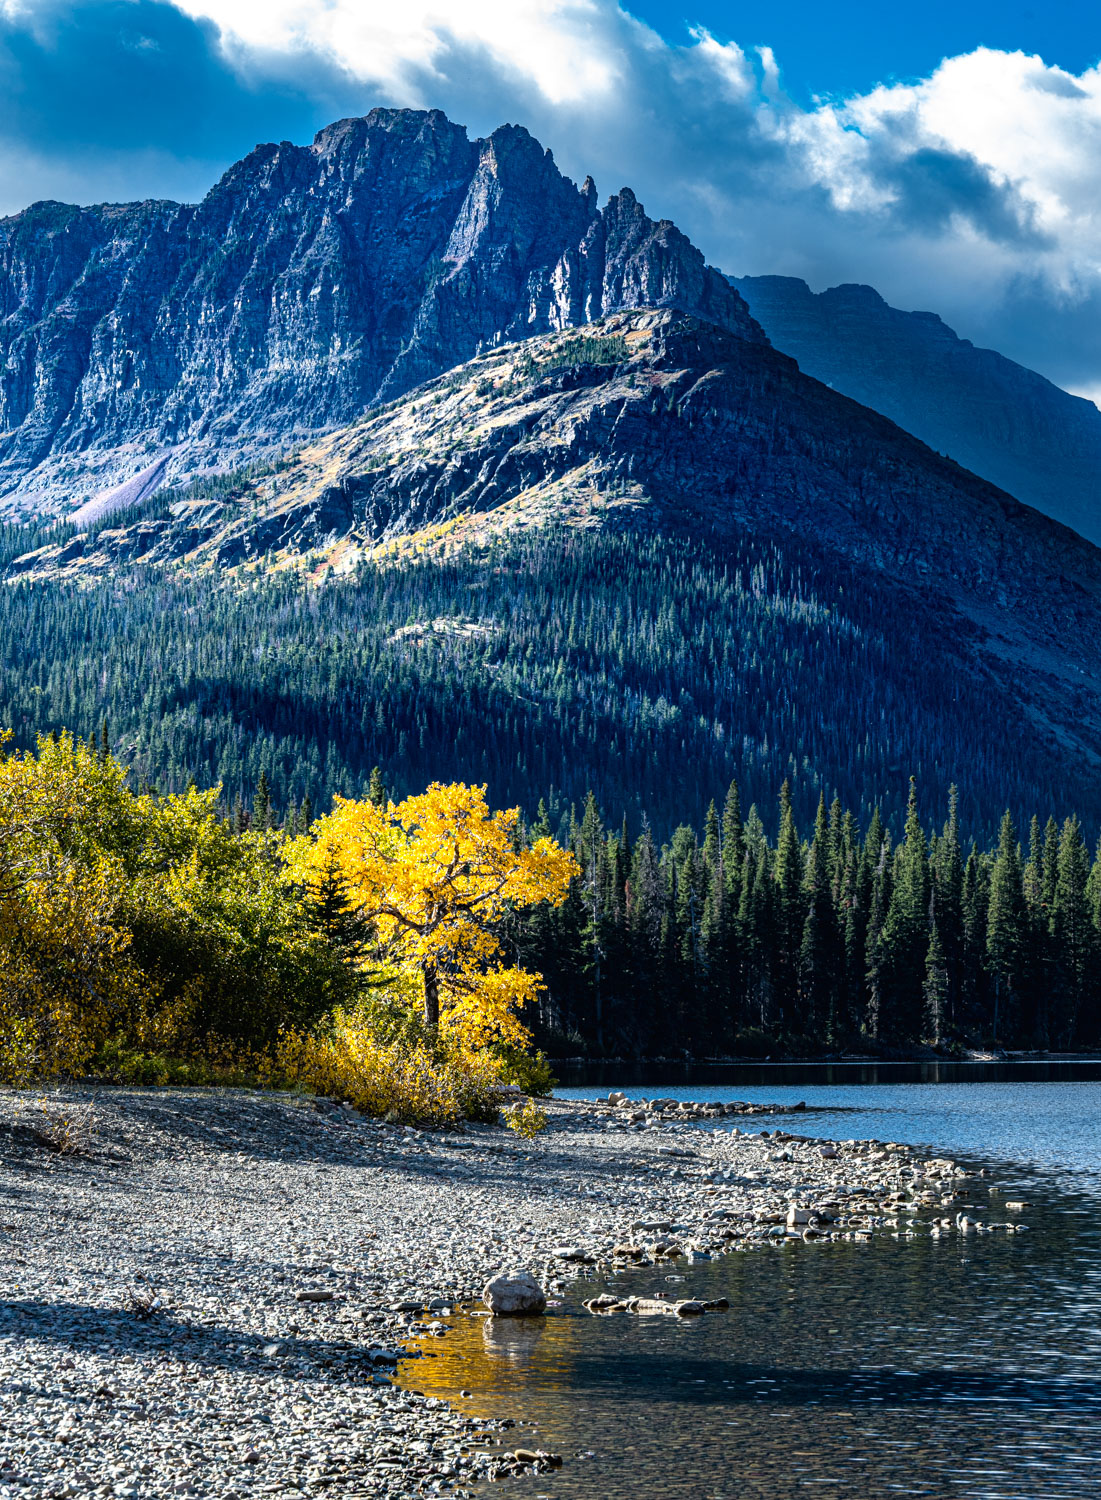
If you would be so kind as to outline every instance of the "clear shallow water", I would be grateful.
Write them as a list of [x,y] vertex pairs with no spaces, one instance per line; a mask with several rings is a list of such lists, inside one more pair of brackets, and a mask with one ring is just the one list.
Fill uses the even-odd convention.
[[[584,1500],[620,1495],[712,1500],[796,1493],[827,1497],[966,1496],[992,1500],[1101,1495],[1101,1084],[943,1084],[784,1088],[661,1088],[662,1095],[808,1103],[807,1115],[782,1122],[800,1134],[890,1139],[930,1145],[989,1169],[965,1194],[981,1219],[1004,1218],[999,1199],[1025,1197],[1029,1233],[794,1246],[736,1254],[677,1273],[652,1268],[576,1286],[559,1314],[533,1323],[456,1316],[450,1337],[424,1343],[434,1358],[405,1363],[401,1383],[447,1397],[474,1414],[524,1418],[507,1443],[561,1451],[567,1463],[556,1475],[510,1481],[492,1492]],[[616,1291],[729,1297],[731,1311],[691,1321],[589,1317],[580,1300],[610,1284]]]
[[[731,1100],[790,1105],[804,1100],[808,1113],[780,1121],[752,1118],[730,1122],[747,1131],[766,1129],[777,1123],[797,1133],[841,1139],[888,1139],[1005,1162],[1009,1166],[1043,1167],[1081,1187],[1080,1174],[1090,1174],[1101,1184],[1101,1081],[1057,1083],[1028,1081],[979,1083],[814,1085],[809,1083],[780,1083],[719,1087],[711,1085],[630,1091],[633,1097]],[[564,1088],[557,1091],[561,1097],[594,1098],[608,1089]]]

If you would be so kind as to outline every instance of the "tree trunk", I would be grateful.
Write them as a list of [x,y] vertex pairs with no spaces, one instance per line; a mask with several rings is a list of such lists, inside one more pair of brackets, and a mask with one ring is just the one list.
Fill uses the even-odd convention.
[[434,962],[430,961],[425,963],[423,971],[424,987],[424,1018],[427,1026],[434,1028],[439,1024],[439,989],[438,972]]

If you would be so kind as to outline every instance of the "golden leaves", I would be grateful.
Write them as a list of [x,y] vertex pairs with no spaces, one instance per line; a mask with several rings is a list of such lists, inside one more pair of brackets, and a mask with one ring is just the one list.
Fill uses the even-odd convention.
[[539,992],[540,976],[498,965],[502,950],[498,926],[510,908],[561,902],[577,869],[574,857],[547,837],[524,847],[519,809],[490,812],[485,786],[433,783],[423,794],[385,805],[337,798],[333,813],[315,823],[311,832],[289,845],[285,853],[290,879],[314,888],[325,870],[336,866],[359,913],[373,923],[376,948],[368,961],[422,974],[427,1021],[435,1025],[437,988],[440,1034],[456,1047],[474,1052],[494,1041],[520,1043],[528,1037],[515,1012]]

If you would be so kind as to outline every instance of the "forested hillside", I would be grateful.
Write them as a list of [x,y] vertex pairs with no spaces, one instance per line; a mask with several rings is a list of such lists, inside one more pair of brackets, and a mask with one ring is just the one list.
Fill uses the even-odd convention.
[[362,565],[354,576],[317,587],[289,573],[260,573],[230,587],[216,575],[172,576],[150,568],[94,584],[8,584],[0,590],[0,718],[25,741],[57,727],[97,735],[102,722],[135,780],[167,791],[222,783],[227,806],[250,805],[263,772],[280,815],[306,801],[322,812],[335,791],[360,793],[377,763],[396,792],[412,792],[435,778],[486,781],[495,804],[534,808],[545,796],[556,824],[593,789],[608,817],[637,831],[646,812],[659,839],[686,817],[695,821],[735,775],[749,800],[771,808],[778,784],[788,777],[801,819],[811,816],[820,791],[839,795],[865,819],[878,802],[888,817],[900,811],[911,772],[941,804],[953,779],[963,787],[962,814],[968,832],[990,835],[1007,801],[1022,818],[1038,805],[1096,820],[1101,814],[1097,785],[1020,713],[1005,681],[976,667],[968,642],[945,638],[933,606],[804,545],[783,548],[745,534],[735,542],[564,529],[514,534],[448,557]]
[[683,315],[643,311],[494,351],[265,469],[214,478],[57,537],[8,529],[7,580],[0,592],[0,717],[25,737],[62,725],[87,735],[104,721],[137,776],[166,788],[223,783],[229,804],[250,802],[263,770],[280,810],[361,788],[376,763],[397,789],[415,791],[431,779],[487,781],[495,803],[549,804],[556,822],[591,789],[610,818],[651,816],[662,837],[681,818],[699,819],[712,795],[737,775],[749,799],[768,804],[787,777],[801,818],[836,791],[865,820],[875,804],[897,815],[910,774],[940,803],[957,782],[967,831],[991,836],[1006,804],[1024,818],[1038,805],[1095,820],[1101,812],[1101,555],[1092,545],[936,455],[886,421],[802,375],[789,358]]

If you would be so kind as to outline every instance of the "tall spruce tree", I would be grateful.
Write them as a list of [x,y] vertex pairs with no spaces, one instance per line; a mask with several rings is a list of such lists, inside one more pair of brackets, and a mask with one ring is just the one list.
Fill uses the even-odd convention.
[[925,1033],[934,1046],[939,1046],[944,1038],[949,989],[948,962],[938,923],[934,915],[931,924],[929,943],[926,955],[923,994],[925,1009]]
[[1052,917],[1052,934],[1058,959],[1058,1007],[1053,1026],[1056,1045],[1065,1048],[1073,1046],[1089,1001],[1096,989],[1094,974],[1098,950],[1097,935],[1092,920],[1087,890],[1090,871],[1088,851],[1077,818],[1072,816],[1065,821],[1060,837],[1055,894]]
[[883,1036],[896,1041],[916,1041],[922,1029],[924,961],[929,938],[928,919],[930,888],[927,841],[918,814],[916,783],[911,777],[904,837],[896,853],[890,901],[879,937],[880,1029]]
[[775,1009],[775,1022],[783,1026],[792,1018],[798,989],[798,962],[804,916],[802,894],[802,855],[793,812],[790,784],[786,779],[780,792],[780,818],[774,869],[776,939],[773,952],[773,1002]]
[[1011,814],[1007,811],[1002,820],[997,851],[991,870],[989,904],[987,918],[986,960],[993,983],[992,1039],[997,1043],[1000,1030],[1012,1029],[1019,1007],[1023,976],[1022,971],[1027,952],[1027,927],[1020,855],[1015,826]]
[[805,914],[799,952],[799,974],[800,1028],[808,1035],[833,1040],[830,1030],[833,997],[837,980],[837,957],[836,925],[831,890],[831,880],[834,842],[827,816],[824,798],[820,796],[813,835],[806,858],[803,881]]

